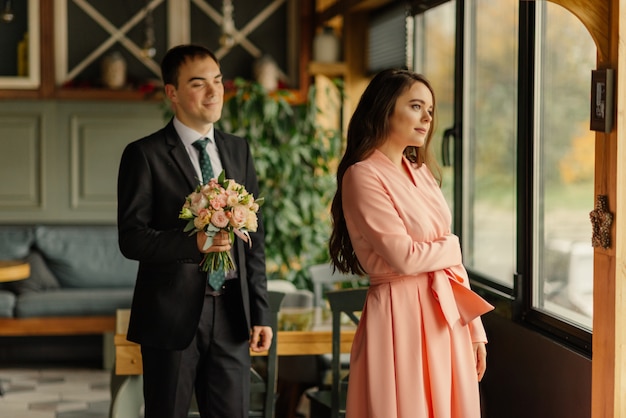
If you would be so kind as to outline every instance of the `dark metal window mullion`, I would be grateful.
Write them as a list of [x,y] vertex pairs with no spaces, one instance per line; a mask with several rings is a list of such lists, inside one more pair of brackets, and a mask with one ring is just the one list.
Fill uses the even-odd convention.
[[532,307],[533,228],[529,227],[534,224],[533,216],[534,194],[533,190],[534,168],[533,160],[534,146],[533,138],[534,116],[534,70],[535,62],[534,58],[535,48],[535,2],[519,1],[519,28],[518,91],[517,144],[517,245],[516,276],[514,294],[521,296],[521,300],[515,299],[516,311],[524,316]]

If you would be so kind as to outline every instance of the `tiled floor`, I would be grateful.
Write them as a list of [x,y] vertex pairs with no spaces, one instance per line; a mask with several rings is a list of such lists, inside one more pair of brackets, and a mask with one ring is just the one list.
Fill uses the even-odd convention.
[[[0,396],[0,418],[108,418],[110,402],[110,371],[99,369],[73,368],[42,368],[38,369],[18,368],[0,368],[0,388],[4,394]],[[308,418],[308,402],[304,395],[299,405],[297,417]]]
[[110,391],[109,386],[110,372],[103,370],[81,369],[8,369],[0,369],[0,386],[4,394],[0,398],[0,417],[13,418],[107,418],[110,404]]

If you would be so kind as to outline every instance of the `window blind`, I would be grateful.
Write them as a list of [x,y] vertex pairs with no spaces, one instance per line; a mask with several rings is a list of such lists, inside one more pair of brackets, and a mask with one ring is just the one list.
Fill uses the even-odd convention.
[[370,73],[374,73],[384,69],[392,67],[399,68],[407,68],[407,47],[408,43],[407,24],[407,18],[409,14],[409,9],[406,3],[401,3],[381,12],[377,12],[370,17],[370,21],[368,33],[368,63],[367,68]]

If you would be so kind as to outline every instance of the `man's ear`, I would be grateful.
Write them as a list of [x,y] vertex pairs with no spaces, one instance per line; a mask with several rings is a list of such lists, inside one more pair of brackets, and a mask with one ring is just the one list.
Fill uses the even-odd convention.
[[171,102],[176,102],[177,92],[176,87],[172,84],[166,84],[164,87],[165,93],[168,98]]

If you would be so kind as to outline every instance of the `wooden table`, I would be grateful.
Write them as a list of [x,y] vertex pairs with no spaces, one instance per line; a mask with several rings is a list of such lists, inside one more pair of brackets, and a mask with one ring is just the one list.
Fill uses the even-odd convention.
[[[10,261],[2,260],[0,263],[0,282],[6,282],[27,279],[30,275],[30,266],[27,262],[19,261]],[[0,386],[0,396],[4,395],[3,394],[3,390]]]
[[[277,354],[280,356],[303,355],[315,355],[332,353],[332,331],[328,330],[321,330],[319,331],[278,331],[277,340]],[[142,374],[142,365],[140,347],[138,344],[128,341],[125,334],[116,334],[114,339],[115,343],[115,375],[138,375]],[[355,333],[355,329],[347,329],[341,333],[341,353],[349,353]],[[250,353],[253,355],[265,355],[268,353]]]
[[22,261],[0,261],[0,282],[4,282],[20,280],[27,279],[30,275],[30,267],[29,263]]

